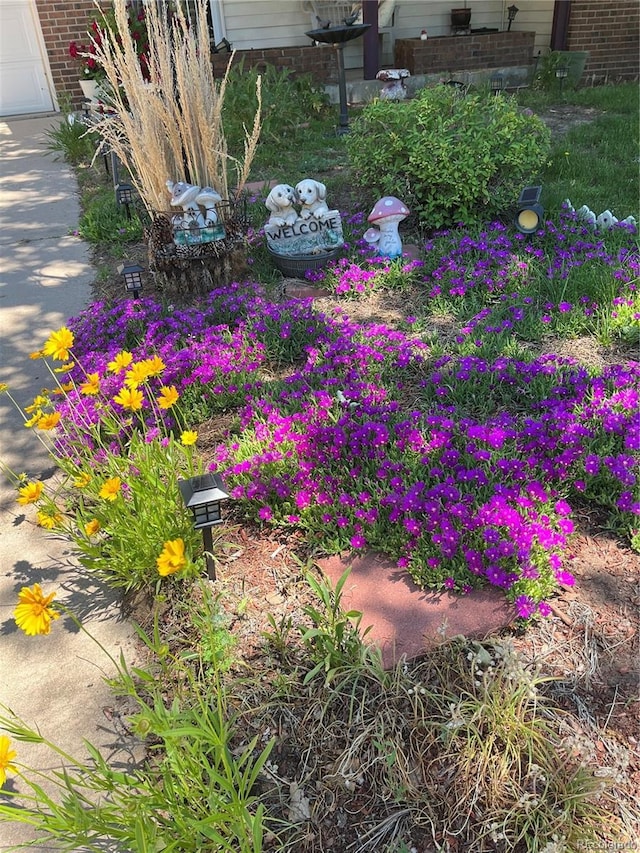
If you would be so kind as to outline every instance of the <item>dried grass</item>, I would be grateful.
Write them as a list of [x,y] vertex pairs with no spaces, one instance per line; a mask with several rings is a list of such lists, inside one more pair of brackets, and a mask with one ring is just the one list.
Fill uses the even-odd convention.
[[150,83],[144,79],[129,30],[125,0],[113,0],[118,39],[103,38],[101,45],[95,43],[96,59],[105,71],[110,90],[110,106],[114,113],[98,120],[95,127],[128,170],[145,206],[150,212],[165,210],[168,206],[167,180],[176,181],[184,180],[202,186],[213,186],[224,199],[229,198],[228,175],[230,166],[236,173],[236,194],[240,192],[248,177],[261,129],[261,86],[259,77],[257,85],[258,106],[252,129],[245,131],[244,153],[239,158],[228,154],[222,116],[228,76],[216,81],[211,60],[211,47],[206,13],[209,0],[195,0],[193,12],[187,20],[179,5],[172,21],[162,14],[163,4],[150,3],[145,6],[149,45]]

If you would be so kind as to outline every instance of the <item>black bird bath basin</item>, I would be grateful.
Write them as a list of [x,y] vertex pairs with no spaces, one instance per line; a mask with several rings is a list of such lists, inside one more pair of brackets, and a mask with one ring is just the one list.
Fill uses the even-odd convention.
[[346,82],[343,50],[346,43],[361,36],[370,28],[371,24],[356,24],[350,25],[346,24],[337,26],[331,26],[324,28],[318,28],[304,33],[313,40],[325,44],[331,44],[336,50],[338,69],[338,77],[340,108],[339,124],[337,130],[338,135],[343,135],[349,132],[346,89]]

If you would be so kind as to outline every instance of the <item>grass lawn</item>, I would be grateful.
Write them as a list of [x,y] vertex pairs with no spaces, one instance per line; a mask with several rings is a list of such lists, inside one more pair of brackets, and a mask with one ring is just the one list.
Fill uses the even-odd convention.
[[[93,831],[130,849],[404,853],[415,851],[577,851],[587,846],[633,844],[640,814],[634,785],[640,773],[630,737],[637,684],[632,678],[613,683],[615,658],[633,663],[639,635],[608,638],[588,621],[559,620],[557,601],[576,584],[571,557],[577,538],[595,527],[627,555],[640,549],[638,480],[640,345],[637,230],[631,223],[594,231],[567,206],[638,216],[638,91],[633,85],[565,93],[562,104],[526,93],[521,107],[545,114],[564,110],[587,121],[556,135],[540,176],[546,221],[534,235],[523,236],[504,219],[432,231],[409,218],[402,234],[411,254],[397,260],[375,257],[363,237],[373,199],[350,171],[345,142],[331,132],[336,116],[320,108],[306,127],[290,125],[282,139],[263,141],[251,177],[293,183],[308,175],[322,179],[342,213],[348,246],[343,259],[307,278],[325,295],[316,301],[286,298],[263,243],[264,199],[251,201],[244,274],[196,304],[168,304],[161,294],[101,299],[52,335],[43,353],[51,367],[51,393],[39,396],[25,415],[50,441],[63,476],[56,494],[25,480],[16,483],[24,503],[34,503],[40,523],[68,535],[84,568],[132,596],[151,596],[155,603],[143,637],[151,660],[144,670],[122,669],[116,689],[137,702],[131,732],[149,738],[150,765],[111,784],[107,765],[75,768],[61,812],[45,806],[25,812],[57,839],[87,844],[79,806],[86,790],[111,793],[93,813]],[[341,587],[331,591],[313,566],[320,555],[366,552],[382,552],[426,588],[471,596],[480,585],[500,589],[515,610],[512,629],[481,644],[457,637],[429,651],[425,658],[386,671],[340,607]],[[221,581],[204,581],[202,544],[181,501],[176,481],[206,471],[221,475],[233,501],[227,523],[214,529],[213,551]],[[87,201],[80,232],[114,262],[131,248],[136,226],[108,209],[108,187]],[[572,675],[548,649],[560,636],[547,626],[577,630],[587,650]],[[271,592],[245,583],[254,567],[269,561],[275,584]],[[28,735],[8,716],[0,721],[15,738]],[[607,614],[622,619],[621,603],[609,601]]]

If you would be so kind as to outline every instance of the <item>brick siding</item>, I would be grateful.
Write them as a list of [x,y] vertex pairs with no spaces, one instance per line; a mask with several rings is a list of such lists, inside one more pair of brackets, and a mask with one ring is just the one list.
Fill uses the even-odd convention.
[[567,50],[588,51],[589,55],[582,79],[582,83],[611,83],[626,80],[638,80],[640,69],[640,5],[637,0],[572,0],[568,32]]
[[440,71],[478,70],[488,68],[532,65],[533,59],[535,32],[496,32],[490,33],[436,37],[423,41],[418,38],[408,39],[397,39],[395,43],[395,65],[399,68],[407,68],[412,74],[427,74]]

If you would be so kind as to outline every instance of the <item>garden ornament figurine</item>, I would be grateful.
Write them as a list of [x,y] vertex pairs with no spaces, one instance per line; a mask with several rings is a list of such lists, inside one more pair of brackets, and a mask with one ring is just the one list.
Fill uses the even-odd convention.
[[216,211],[216,204],[222,200],[220,194],[211,187],[203,187],[195,198],[195,202],[205,210],[204,217],[205,225],[215,225],[219,219]]
[[185,228],[195,225],[199,227],[204,225],[204,219],[196,200],[201,191],[199,186],[189,184],[185,182],[174,182],[167,180],[166,185],[171,195],[170,203],[172,207],[177,207],[182,208],[183,214],[172,217],[172,224],[176,225],[180,225]]
[[271,215],[268,221],[267,225],[284,226],[294,225],[298,218],[298,214],[293,205],[297,202],[296,190],[292,186],[284,184],[278,184],[272,188],[267,197],[265,204]]
[[399,223],[407,217],[410,212],[406,205],[396,197],[387,196],[378,200],[368,218],[369,222],[376,226],[367,230],[362,237],[370,244],[378,243],[378,254],[392,259],[402,255],[402,244],[398,229]]
[[326,186],[322,183],[316,180],[310,179],[304,179],[297,184],[295,189],[298,200],[302,206],[300,212],[301,219],[308,219],[312,217],[319,219],[325,215],[329,209],[326,200]]

